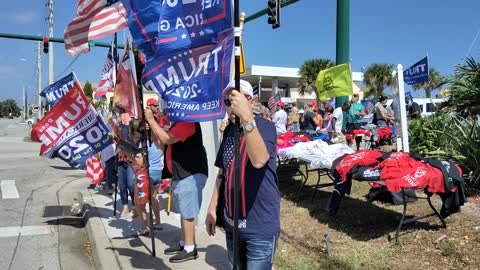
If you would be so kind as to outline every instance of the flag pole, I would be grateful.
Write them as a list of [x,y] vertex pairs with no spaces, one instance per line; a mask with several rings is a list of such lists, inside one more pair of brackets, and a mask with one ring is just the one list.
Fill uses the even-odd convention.
[[[142,124],[145,128],[145,114],[143,102],[143,90],[141,77],[142,75],[142,70],[137,70],[137,63],[140,63],[139,58],[139,51],[133,53],[134,57],[134,65],[137,82],[139,99],[140,103],[142,119]],[[148,176],[148,195],[149,209],[150,229],[151,245],[152,253],[152,257],[156,257],[154,230],[152,206],[152,187],[151,182]],[[148,153],[147,142],[148,144],[147,133],[143,128],[141,143],[142,142],[141,150],[145,166],[148,175],[149,166]],[[133,39],[131,39],[131,46],[133,51]]]
[[[117,203],[118,181],[118,156],[114,156],[114,180],[115,178],[114,185],[115,185],[114,190],[114,197],[113,206],[114,204],[113,213],[116,217]],[[117,70],[117,66],[118,64],[116,60],[117,48],[117,34],[115,31],[114,36],[113,46],[112,55],[113,65],[115,81],[116,83]],[[115,85],[114,84],[113,89],[115,89]],[[112,112],[114,106],[112,106]]]
[[[240,120],[238,116],[235,116],[235,128],[234,137],[235,155],[234,174],[233,211],[233,269],[236,270],[239,257],[239,245],[238,241],[239,237],[238,225],[239,213],[240,185],[241,169],[240,146]],[[234,71],[235,89],[240,90],[240,32],[241,34],[240,25],[239,0],[234,0],[234,38],[235,66]]]

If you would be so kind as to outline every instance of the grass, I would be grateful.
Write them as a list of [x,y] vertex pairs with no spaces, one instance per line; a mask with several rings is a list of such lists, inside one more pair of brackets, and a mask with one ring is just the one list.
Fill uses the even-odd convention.
[[[311,198],[313,188],[307,186],[299,194],[300,180],[281,180],[280,187],[282,194],[281,217],[281,236],[273,267],[280,270],[299,269],[340,269],[353,270],[366,269],[373,270],[396,269],[477,269],[480,262],[480,231],[473,228],[480,225],[480,218],[465,211],[453,215],[447,219],[448,228],[441,228],[439,220],[433,217],[403,226],[400,237],[400,245],[395,245],[393,241],[389,241],[389,235],[393,238],[401,216],[402,206],[394,206],[377,202],[369,204],[364,197],[370,188],[368,184],[354,181],[351,196],[344,197],[336,217],[330,217],[326,209],[332,190],[331,186],[318,192],[312,203]],[[408,205],[407,215],[425,215],[431,211],[426,201],[422,200]],[[331,240],[331,256],[325,254],[324,234],[328,234]],[[317,180],[315,175],[311,175],[306,185],[313,186]],[[442,203],[437,196],[433,203],[438,209]],[[438,243],[434,243],[443,233],[448,237]],[[331,181],[326,178],[321,181],[325,183]]]

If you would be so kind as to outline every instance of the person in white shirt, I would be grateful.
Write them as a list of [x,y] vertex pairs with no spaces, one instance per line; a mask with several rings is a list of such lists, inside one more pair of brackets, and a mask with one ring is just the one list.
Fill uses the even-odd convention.
[[277,136],[286,132],[286,128],[288,120],[288,118],[287,114],[284,110],[284,104],[281,100],[277,105],[277,111],[274,113],[272,121],[275,123],[276,130]]
[[330,139],[337,137],[340,134],[342,134],[343,118],[343,112],[347,112],[350,108],[351,104],[348,101],[344,103],[342,107],[337,107],[334,111],[327,127],[327,131]]

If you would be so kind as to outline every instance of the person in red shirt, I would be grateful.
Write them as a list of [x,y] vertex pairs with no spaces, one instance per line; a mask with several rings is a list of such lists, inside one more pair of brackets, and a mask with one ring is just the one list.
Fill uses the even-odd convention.
[[155,118],[152,110],[148,106],[145,110],[145,117],[150,127],[154,140],[159,144],[165,145],[166,149],[166,164],[167,169],[172,175],[172,196],[174,205],[181,215],[181,224],[180,241],[171,247],[164,250],[165,255],[175,255],[168,260],[172,263],[177,263],[198,258],[198,253],[195,247],[195,219],[199,212],[201,206],[202,196],[202,190],[205,185],[208,174],[208,168],[206,151],[203,145],[202,133],[200,123],[195,123],[179,122],[173,123],[169,131],[165,131],[159,124]]

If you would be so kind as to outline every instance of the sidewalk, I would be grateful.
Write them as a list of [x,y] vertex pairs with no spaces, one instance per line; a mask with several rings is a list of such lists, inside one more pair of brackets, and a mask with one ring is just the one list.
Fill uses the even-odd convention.
[[[151,257],[151,237],[132,237],[136,230],[140,228],[138,219],[132,221],[131,217],[119,217],[121,208],[120,202],[117,206],[117,215],[113,218],[113,202],[112,197],[107,195],[105,191],[96,192],[92,190],[84,190],[84,201],[87,206],[86,220],[89,237],[92,245],[92,252],[96,269],[100,270],[105,269],[193,269],[197,270],[212,269],[227,269],[228,262],[226,258],[225,237],[224,233],[217,230],[215,237],[209,237],[206,233],[204,226],[197,226],[196,235],[197,249],[199,253],[198,259],[172,265],[168,260],[170,256],[164,255],[163,250],[179,240],[180,218],[176,213],[172,212],[167,217],[166,208],[161,210],[161,219],[163,229],[155,232],[156,257]],[[163,209],[167,205],[167,195],[163,193],[160,197],[160,205]]]

